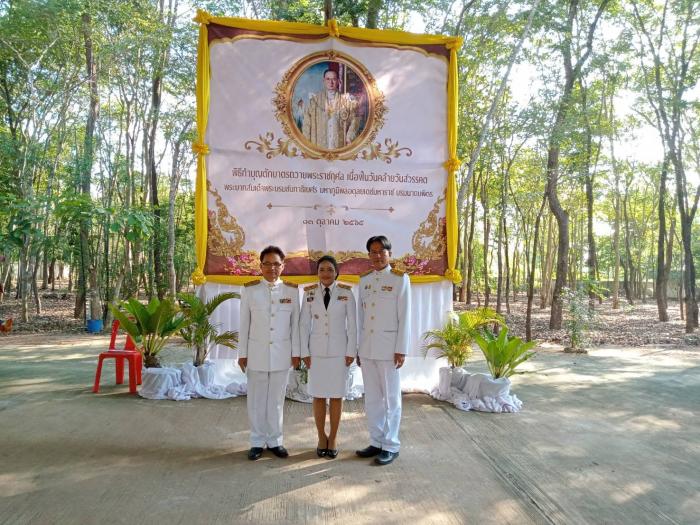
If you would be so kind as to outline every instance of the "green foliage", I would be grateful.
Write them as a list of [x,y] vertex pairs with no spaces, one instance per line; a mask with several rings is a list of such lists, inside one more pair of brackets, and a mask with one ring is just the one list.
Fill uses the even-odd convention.
[[482,351],[486,360],[488,367],[494,379],[502,377],[509,377],[516,373],[516,368],[521,364],[535,355],[535,353],[529,350],[535,346],[534,342],[524,342],[518,337],[513,337],[509,336],[507,327],[503,327],[497,336],[486,330],[483,335],[475,334],[474,339]]
[[189,322],[172,299],[168,297],[162,300],[155,297],[145,306],[135,298],[131,298],[116,305],[110,304],[109,308],[116,319],[120,321],[120,325],[134,340],[137,347],[144,357],[144,366],[149,367],[159,367],[158,354],[162,351],[168,339],[182,329]]
[[586,332],[594,318],[595,314],[595,310],[589,306],[589,298],[587,290],[582,287],[577,289],[565,288],[563,295],[568,316],[565,322],[565,327],[570,343],[569,350],[576,352],[583,351],[583,348],[586,343]]
[[240,298],[240,294],[233,292],[218,294],[206,303],[194,294],[180,292],[177,296],[181,303],[186,322],[185,326],[180,330],[180,334],[193,352],[193,365],[198,366],[204,363],[213,345],[221,345],[234,349],[238,341],[238,332],[230,331],[219,333],[218,326],[211,323],[210,317],[219,305],[230,299]]
[[490,308],[478,308],[474,310],[462,312],[458,315],[452,312],[448,320],[442,328],[427,331],[423,337],[425,343],[423,350],[425,357],[431,349],[436,351],[435,358],[445,357],[452,368],[463,366],[472,354],[471,345],[479,329],[494,323],[504,326],[505,324],[502,316]]

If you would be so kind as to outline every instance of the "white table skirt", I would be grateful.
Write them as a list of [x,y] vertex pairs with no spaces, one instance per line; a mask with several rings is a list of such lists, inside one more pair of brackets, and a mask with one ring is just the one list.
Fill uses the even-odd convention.
[[[425,331],[439,327],[447,320],[447,312],[452,310],[452,284],[447,281],[411,285],[411,321],[412,333],[407,358],[401,370],[402,391],[407,392],[420,392],[429,393],[438,383],[439,368],[447,365],[444,359],[437,360],[432,357],[424,358],[421,348],[423,343],[422,335]],[[237,365],[237,351],[222,347],[216,347],[211,352],[210,359],[217,361],[216,372],[216,383],[221,384],[244,380],[244,376]],[[212,323],[219,325],[219,330],[238,330],[240,301],[235,299],[224,303],[212,314]],[[198,293],[205,301],[218,294],[231,291],[240,292],[241,286],[207,283],[198,289]],[[361,374],[357,369],[355,381],[361,384]],[[356,298],[358,293],[357,285],[353,285],[353,292]],[[300,300],[304,288],[300,286]]]

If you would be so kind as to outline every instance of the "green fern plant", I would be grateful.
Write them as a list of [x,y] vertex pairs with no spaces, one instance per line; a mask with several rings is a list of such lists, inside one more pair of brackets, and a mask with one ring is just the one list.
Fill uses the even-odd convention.
[[493,323],[505,326],[503,317],[492,309],[482,307],[474,310],[466,311],[457,314],[451,312],[448,320],[442,328],[427,331],[423,336],[425,343],[423,347],[424,357],[431,350],[436,350],[435,358],[446,358],[451,368],[462,367],[472,355],[472,344],[479,329]]
[[217,295],[206,303],[194,294],[180,292],[177,296],[181,304],[182,310],[187,321],[186,325],[180,329],[180,334],[189,348],[193,351],[193,366],[199,366],[204,363],[214,345],[222,345],[232,349],[236,348],[238,341],[238,331],[226,331],[219,334],[218,325],[211,324],[210,317],[217,307],[227,300],[241,297],[236,292],[228,292]]
[[535,355],[530,349],[535,346],[534,342],[524,342],[518,337],[509,337],[507,327],[503,327],[497,336],[487,331],[482,334],[475,334],[474,339],[482,351],[486,360],[489,370],[495,380],[501,377],[509,377],[516,373],[516,368],[521,364]]

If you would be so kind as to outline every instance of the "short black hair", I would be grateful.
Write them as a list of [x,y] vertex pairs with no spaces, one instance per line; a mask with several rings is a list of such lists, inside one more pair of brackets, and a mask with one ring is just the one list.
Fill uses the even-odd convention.
[[366,246],[368,253],[370,250],[370,246],[374,243],[378,242],[382,244],[383,248],[387,250],[387,251],[391,251],[392,247],[391,243],[385,235],[381,235],[370,237],[367,241]]
[[269,245],[261,251],[260,256],[261,263],[266,255],[272,253],[277,254],[283,262],[285,259],[285,255],[283,251],[278,247],[273,245]]
[[336,274],[335,279],[339,278],[338,277],[339,271],[338,264],[336,260],[333,256],[329,255],[325,255],[321,257],[320,257],[317,262],[317,272],[322,262],[330,262],[333,266]]
[[328,69],[325,70],[323,74],[323,78],[325,79],[326,74],[329,72],[333,72],[336,74],[336,78],[339,78],[338,72],[333,69],[328,68]]

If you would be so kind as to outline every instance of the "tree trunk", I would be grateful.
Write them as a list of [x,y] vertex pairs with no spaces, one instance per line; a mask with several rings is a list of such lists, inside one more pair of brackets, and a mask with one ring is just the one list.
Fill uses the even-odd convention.
[[625,196],[623,199],[623,207],[625,242],[625,261],[623,265],[624,277],[623,283],[627,300],[630,305],[634,305],[633,296],[630,283],[633,279],[634,270],[631,257],[630,244],[629,219],[627,209],[627,201],[629,188],[629,184],[626,184]]
[[[97,65],[93,55],[92,28],[92,22],[90,13],[86,12],[81,16],[85,53],[85,63],[90,96],[89,101],[84,140],[84,150],[80,173],[80,191],[86,199],[91,199],[91,173],[94,157],[94,134],[96,122],[98,117],[99,103],[97,84],[98,80],[97,73]],[[85,313],[85,305],[87,290],[87,272],[92,265],[90,261],[89,239],[90,219],[83,218],[80,222],[80,271],[78,271],[78,288],[75,305],[74,318],[81,318]]]
[[542,283],[540,297],[540,309],[546,308],[551,299],[551,276],[554,264],[554,238],[553,217],[550,213],[548,216],[547,235],[547,240],[545,248],[546,251],[542,259],[544,261],[542,271]]
[[488,256],[489,250],[490,223],[488,215],[489,208],[488,207],[487,177],[484,176],[481,187],[481,199],[483,210],[483,266],[484,288],[484,306],[488,308],[490,299],[489,270]]
[[545,194],[548,198],[550,209],[554,215],[558,226],[558,240],[556,274],[549,325],[551,329],[561,329],[563,309],[562,293],[568,269],[569,235],[569,218],[568,214],[561,205],[558,196],[558,187],[560,144],[561,137],[570,108],[571,96],[574,84],[580,77],[582,68],[592,52],[593,39],[598,22],[609,1],[603,0],[600,4],[594,19],[588,28],[585,50],[576,63],[572,65],[572,56],[574,21],[577,17],[579,5],[578,0],[569,0],[568,13],[566,27],[563,37],[562,49],[564,66],[565,80],[555,119],[550,134],[548,143],[547,166],[547,184]]
[[527,270],[527,277],[528,281],[527,288],[526,328],[526,341],[532,341],[531,320],[532,305],[534,297],[534,279],[536,264],[537,245],[541,219],[547,201],[544,197],[535,222],[534,231],[533,247],[532,249],[531,260],[528,264],[526,260]]
[[474,256],[473,249],[473,242],[475,227],[475,217],[477,188],[479,183],[476,178],[472,182],[473,190],[472,195],[471,214],[469,236],[467,247],[468,265],[466,301],[467,304],[471,304],[472,296],[472,287],[473,265]]

